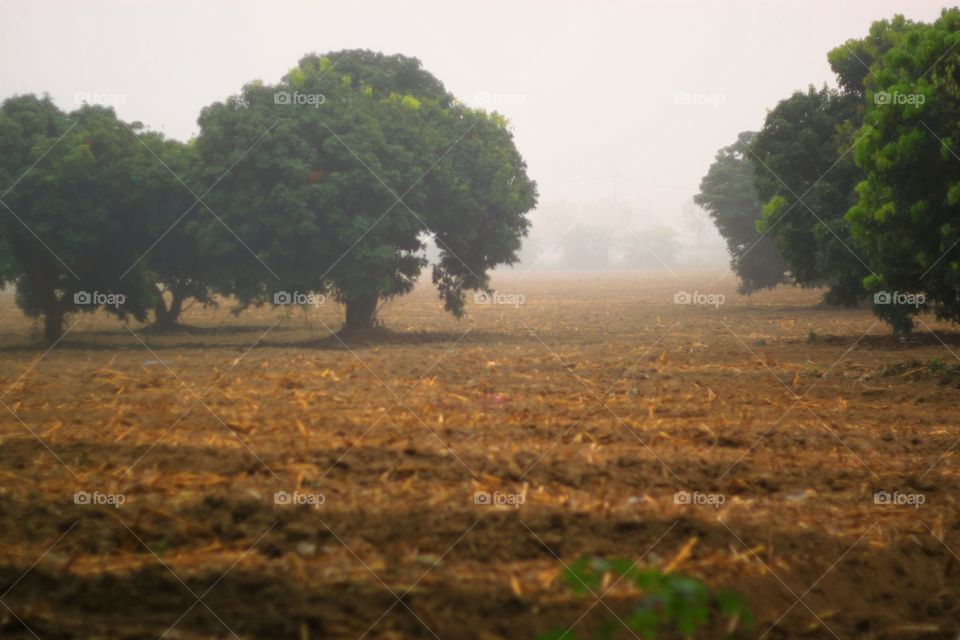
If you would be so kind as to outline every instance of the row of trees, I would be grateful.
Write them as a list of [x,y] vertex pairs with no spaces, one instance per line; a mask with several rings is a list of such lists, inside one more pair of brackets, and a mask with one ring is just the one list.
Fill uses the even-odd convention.
[[[660,269],[674,265],[683,247],[675,230],[652,219],[650,212],[611,198],[577,202],[558,200],[540,204],[531,216],[532,230],[525,239],[521,252],[521,269],[550,268],[577,270],[622,269]],[[699,246],[704,232],[709,229],[710,222],[705,212],[690,201],[683,209],[684,218]]]
[[426,243],[432,237],[439,251],[431,276],[447,311],[462,315],[466,291],[489,289],[489,269],[515,261],[537,194],[504,117],[462,105],[415,58],[355,50],[305,56],[276,86],[252,81],[241,93],[202,109],[199,135],[185,144],[118,119],[112,109],[87,105],[66,114],[47,97],[16,96],[0,106],[0,180],[10,186],[0,197],[0,282],[16,284],[17,303],[28,315],[43,316],[47,340],[61,336],[65,314],[100,309],[143,321],[152,310],[160,327],[174,327],[187,300],[210,305],[216,294],[235,297],[240,308],[290,300],[290,292],[331,296],[346,307],[346,328],[371,327],[380,301],[409,291],[426,263]]
[[902,16],[874,23],[865,38],[850,40],[827,54],[838,81],[838,89],[823,88],[797,92],[769,111],[761,131],[741,133],[735,143],[720,150],[702,183],[695,202],[708,210],[732,255],[732,266],[745,293],[786,282],[809,287],[827,287],[827,301],[850,305],[873,300],[875,312],[897,331],[910,331],[915,313],[932,310],[939,318],[960,322],[960,158],[954,153],[960,138],[960,47],[960,9],[949,9],[933,24],[908,21]]

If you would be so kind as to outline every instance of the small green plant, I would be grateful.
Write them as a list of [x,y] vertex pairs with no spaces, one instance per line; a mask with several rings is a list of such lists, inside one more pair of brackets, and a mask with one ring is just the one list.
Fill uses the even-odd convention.
[[934,357],[929,362],[927,366],[928,371],[935,374],[943,371],[946,369],[946,365],[938,358]]
[[816,345],[820,344],[821,338],[815,331],[811,330],[808,335],[807,339],[807,343],[811,345]]
[[[688,638],[709,621],[714,612],[728,621],[728,629],[731,634],[739,623],[752,624],[752,616],[740,595],[725,590],[711,591],[708,586],[696,578],[676,573],[665,573],[656,567],[641,567],[627,559],[608,559],[583,557],[571,564],[564,574],[565,583],[578,595],[600,595],[605,574],[611,574],[615,580],[631,582],[642,594],[631,610],[621,618],[622,622],[615,619],[606,622],[597,630],[596,639],[611,640],[626,626],[632,633],[648,640],[653,640],[662,632],[672,630]],[[539,640],[579,640],[574,630],[556,630],[540,637]]]

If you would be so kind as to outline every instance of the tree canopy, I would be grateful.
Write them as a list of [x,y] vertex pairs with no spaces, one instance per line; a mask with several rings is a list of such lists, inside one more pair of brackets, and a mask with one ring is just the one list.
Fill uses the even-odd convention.
[[439,249],[431,277],[447,310],[461,316],[467,290],[489,290],[489,271],[497,265],[514,263],[538,194],[503,116],[463,106],[414,58],[355,50],[305,56],[276,86],[254,81],[239,93],[202,110],[200,137],[184,144],[118,119],[112,109],[87,105],[66,114],[49,99],[23,95],[6,100],[0,110],[0,177],[10,186],[2,198],[7,208],[0,229],[0,282],[16,282],[19,305],[29,314],[44,317],[47,340],[60,336],[65,313],[102,309],[143,320],[152,307],[158,325],[169,328],[176,323],[186,299],[212,304],[216,293],[236,296],[241,306],[288,302],[306,294],[330,294],[345,305],[347,328],[371,327],[380,301],[409,291],[427,264],[426,249],[431,240]]
[[749,293],[789,281],[786,264],[771,236],[761,234],[757,227],[762,215],[762,207],[754,186],[754,163],[748,148],[757,133],[747,131],[739,134],[736,142],[719,150],[712,165],[701,181],[699,193],[693,198],[696,204],[706,209],[727,245],[731,258],[731,267],[740,280],[740,293]]
[[759,228],[775,239],[778,249],[786,261],[793,281],[804,286],[828,286],[827,299],[836,303],[855,304],[865,296],[861,280],[871,272],[857,252],[844,216],[855,200],[855,188],[861,176],[847,148],[844,132],[851,120],[859,120],[856,96],[838,93],[825,87],[818,90],[811,87],[805,92],[797,92],[780,102],[768,114],[762,128],[748,148],[753,161],[756,193],[764,204],[762,222]]
[[123,265],[135,265],[150,236],[146,220],[157,215],[162,204],[151,197],[170,180],[166,170],[150,156],[139,140],[140,124],[129,125],[117,119],[112,109],[87,105],[65,114],[48,99],[29,95],[7,99],[0,108],[0,178],[10,186],[4,196],[3,234],[7,253],[3,262],[3,281],[16,283],[18,304],[30,315],[44,316],[46,338],[53,341],[60,336],[65,313],[103,308],[124,318],[129,314],[143,320],[151,298],[145,264],[139,264],[123,278]]
[[939,318],[960,321],[960,192],[960,127],[956,115],[960,110],[960,86],[956,73],[960,59],[960,9],[945,10],[935,24],[914,24],[901,19],[875,24],[865,41],[848,43],[831,54],[835,58],[853,47],[859,50],[879,41],[883,50],[863,77],[866,113],[854,157],[866,175],[857,188],[857,200],[847,216],[876,272],[865,280],[866,288],[883,297],[875,308],[879,315],[901,331],[911,329],[913,314],[930,307]]
[[[744,276],[745,266],[737,262],[741,245],[731,240],[748,234],[746,223],[738,230],[729,223],[736,211],[746,211],[754,194],[764,206],[757,228],[773,238],[786,263],[788,277],[801,286],[827,287],[827,300],[849,304],[872,298],[875,313],[898,331],[911,331],[915,314],[931,309],[939,318],[960,322],[960,156],[956,149],[960,136],[960,85],[956,72],[960,64],[960,9],[945,10],[934,24],[912,22],[901,16],[873,23],[866,38],[849,40],[828,53],[828,59],[837,76],[839,89],[807,89],[781,101],[769,112],[758,135],[739,140],[753,167],[753,190],[741,187],[735,147],[724,148],[702,183],[698,203],[709,209],[728,245],[744,291],[758,283]],[[773,280],[783,272],[763,272]],[[727,201],[737,195],[742,202]]]
[[[166,169],[166,173],[153,183],[149,193],[144,194],[154,204],[145,221],[150,244],[142,248],[149,282],[153,289],[153,304],[155,321],[158,329],[169,330],[177,323],[186,301],[191,299],[205,305],[215,304],[210,277],[210,262],[200,249],[198,235],[201,224],[198,219],[205,213],[203,205],[195,199],[203,193],[196,183],[199,170],[195,142],[184,143],[167,139],[158,133],[146,132],[139,139],[159,166]],[[149,186],[141,183],[136,187],[142,189]]]
[[348,329],[369,326],[374,320],[378,301],[409,292],[425,263],[426,240],[433,238],[441,253],[432,278],[448,311],[461,315],[467,290],[488,289],[488,269],[513,262],[529,224],[525,215],[536,203],[536,192],[503,117],[463,106],[415,59],[363,51],[343,51],[305,57],[276,85],[249,83],[240,94],[202,110],[197,148],[208,179],[221,181],[207,200],[215,216],[206,216],[200,244],[218,269],[213,278],[220,290],[236,296],[244,304],[262,304],[288,292],[331,294],[346,306]]

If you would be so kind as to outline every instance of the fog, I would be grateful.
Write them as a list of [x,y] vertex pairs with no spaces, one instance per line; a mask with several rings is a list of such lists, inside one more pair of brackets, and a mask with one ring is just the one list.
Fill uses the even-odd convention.
[[960,6],[941,9],[940,0],[336,0],[0,0],[0,553],[0,638],[75,638],[417,640],[960,638]]
[[824,53],[849,38],[863,36],[872,21],[901,13],[915,20],[933,20],[942,6],[935,1],[803,2],[487,2],[471,7],[449,2],[123,2],[42,2],[1,0],[0,95],[48,92],[61,107],[71,109],[84,100],[114,105],[119,116],[184,140],[196,134],[199,109],[236,92],[254,78],[275,82],[306,53],[355,47],[416,56],[464,102],[504,113],[514,126],[517,144],[539,186],[540,198],[520,269],[560,266],[565,245],[603,246],[575,264],[581,268],[628,267],[659,268],[725,262],[720,236],[692,210],[691,198],[718,148],[732,142],[740,131],[759,128],[766,110],[795,90],[834,81]]

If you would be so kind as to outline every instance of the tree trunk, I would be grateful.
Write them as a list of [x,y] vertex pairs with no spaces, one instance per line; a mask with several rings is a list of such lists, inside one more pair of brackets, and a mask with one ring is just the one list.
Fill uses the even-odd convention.
[[172,297],[169,308],[158,286],[157,291],[157,301],[154,308],[155,316],[155,323],[159,328],[168,329],[175,327],[179,320],[179,317],[182,311],[184,296],[176,289],[171,289]]
[[[39,306],[43,310],[44,322],[44,339],[48,344],[52,344],[62,337],[63,331],[63,325],[67,307],[75,293],[72,289],[65,292],[62,300],[58,299],[55,289],[56,278],[40,269],[35,270],[28,268],[25,273],[28,284],[38,298]],[[18,256],[18,259],[26,261],[34,259],[28,252],[26,256]]]
[[55,305],[47,308],[44,313],[44,337],[47,343],[51,344],[57,341],[62,336],[63,330],[64,312],[60,305]]
[[346,317],[344,329],[349,331],[353,330],[370,328],[374,326],[376,319],[376,313],[379,295],[373,294],[346,301]]

